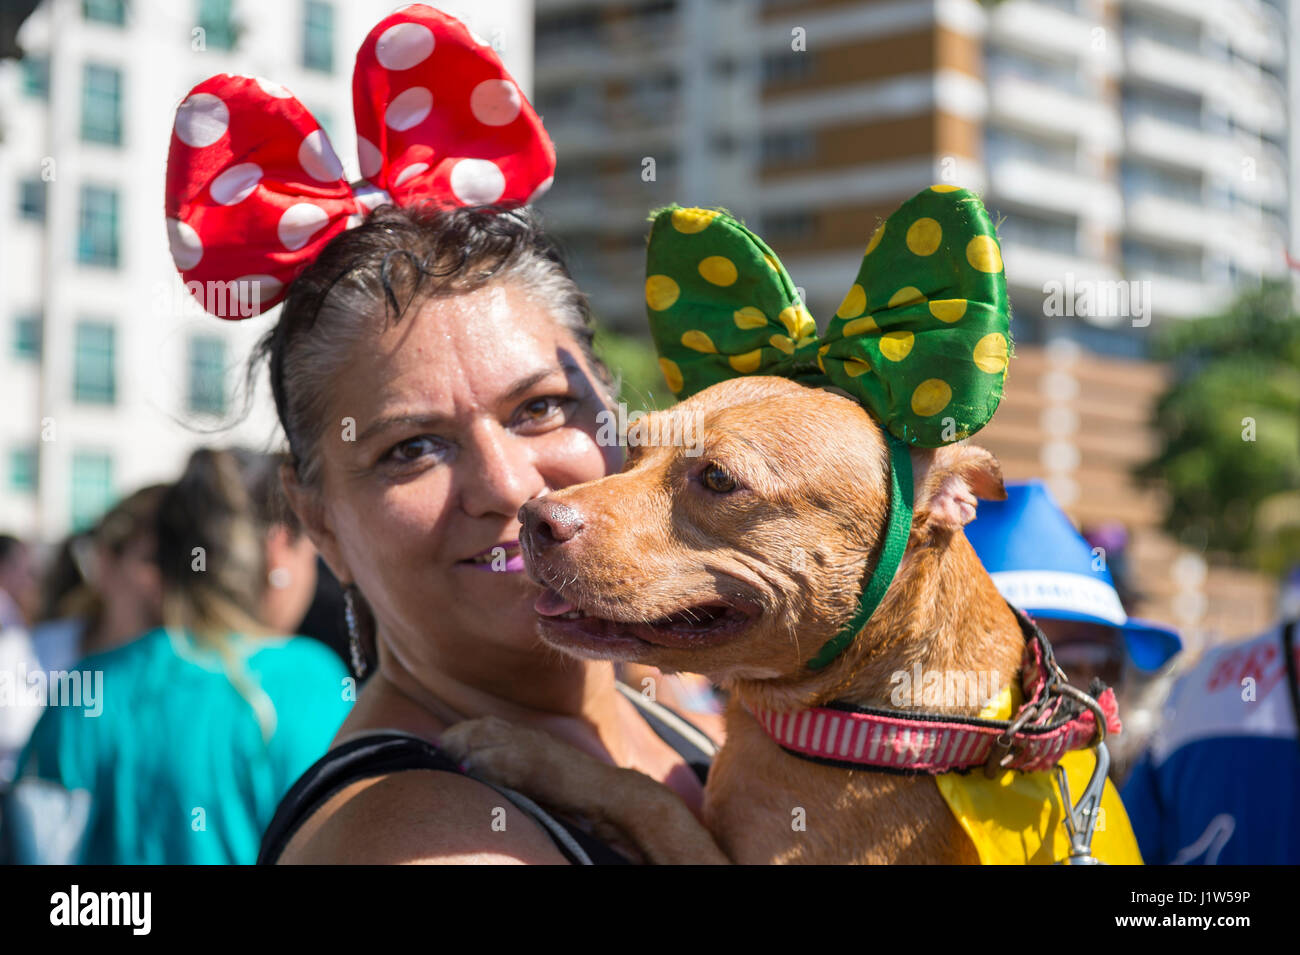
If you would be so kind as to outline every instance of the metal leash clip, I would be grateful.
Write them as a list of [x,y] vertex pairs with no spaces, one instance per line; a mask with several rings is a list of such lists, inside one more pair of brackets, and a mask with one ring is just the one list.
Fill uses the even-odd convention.
[[1054,768],[1064,807],[1064,823],[1069,838],[1070,848],[1067,858],[1056,863],[1062,865],[1105,865],[1091,854],[1091,844],[1100,811],[1100,805],[1110,765],[1109,751],[1104,741],[1106,731],[1105,716],[1099,704],[1088,694],[1068,684],[1064,684],[1058,688],[1086,705],[1097,718],[1097,733],[1094,742],[1096,765],[1088,783],[1077,804],[1072,804],[1067,775],[1063,766],[1059,762]]

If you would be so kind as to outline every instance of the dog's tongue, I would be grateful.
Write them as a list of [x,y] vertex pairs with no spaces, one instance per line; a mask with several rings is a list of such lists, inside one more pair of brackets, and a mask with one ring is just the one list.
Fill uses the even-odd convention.
[[547,588],[536,600],[534,608],[537,613],[546,616],[558,616],[575,609],[575,605],[568,601],[553,589]]

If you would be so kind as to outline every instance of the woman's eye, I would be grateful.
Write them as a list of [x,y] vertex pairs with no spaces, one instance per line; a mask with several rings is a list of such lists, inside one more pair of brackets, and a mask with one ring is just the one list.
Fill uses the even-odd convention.
[[434,437],[423,435],[405,440],[394,446],[387,455],[387,459],[396,463],[407,463],[419,460],[430,454],[435,454],[441,450],[441,444]]
[[717,493],[727,493],[736,489],[736,481],[722,468],[714,464],[709,464],[701,473],[700,479],[706,488]]
[[548,421],[561,412],[571,403],[571,399],[555,396],[546,396],[528,400],[520,407],[518,415],[522,423],[538,423]]

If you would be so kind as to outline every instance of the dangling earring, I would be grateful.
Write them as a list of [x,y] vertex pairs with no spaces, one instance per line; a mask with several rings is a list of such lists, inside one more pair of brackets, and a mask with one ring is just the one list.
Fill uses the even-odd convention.
[[368,668],[362,650],[360,629],[358,623],[353,594],[356,585],[348,585],[344,590],[345,614],[345,620],[348,632],[350,654],[353,671],[358,678],[365,677]]

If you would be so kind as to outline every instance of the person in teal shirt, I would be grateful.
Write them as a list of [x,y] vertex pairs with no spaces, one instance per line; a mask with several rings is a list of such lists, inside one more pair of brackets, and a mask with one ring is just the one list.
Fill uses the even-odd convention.
[[276,527],[257,489],[271,486],[258,454],[203,450],[195,453],[181,479],[166,493],[158,516],[159,625],[128,644],[83,659],[78,665],[81,699],[51,700],[19,760],[14,787],[4,802],[4,841],[11,861],[95,864],[252,864],[264,830],[291,784],[328,749],[355,696],[352,679],[332,649],[310,638],[271,636],[264,624],[266,590],[277,578],[264,545]]

